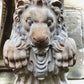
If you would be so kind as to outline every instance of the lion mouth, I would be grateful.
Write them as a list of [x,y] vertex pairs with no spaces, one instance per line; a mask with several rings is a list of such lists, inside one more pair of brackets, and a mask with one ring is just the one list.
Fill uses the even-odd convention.
[[48,45],[39,43],[36,44],[31,46],[34,47],[35,47],[39,49],[44,49],[48,47]]
[[49,46],[45,47],[41,46],[42,47],[39,47],[32,45],[32,48],[31,48],[36,55],[41,56],[45,56],[48,51],[50,47]]
[[36,55],[43,56],[47,55],[46,54],[45,52],[41,53],[36,53]]

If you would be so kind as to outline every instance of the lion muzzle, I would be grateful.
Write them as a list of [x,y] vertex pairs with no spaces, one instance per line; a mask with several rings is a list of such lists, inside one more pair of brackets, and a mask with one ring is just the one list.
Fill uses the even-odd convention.
[[49,43],[50,36],[50,32],[46,24],[40,23],[32,25],[30,32],[30,39],[33,44],[37,47],[42,48],[43,47],[47,47]]

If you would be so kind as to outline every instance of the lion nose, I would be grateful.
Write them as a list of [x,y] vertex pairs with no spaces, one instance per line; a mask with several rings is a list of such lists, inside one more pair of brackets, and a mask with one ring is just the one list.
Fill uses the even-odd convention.
[[48,45],[49,41],[48,37],[43,37],[35,38],[34,36],[33,41],[33,42],[35,45],[39,45],[39,44],[43,46],[44,46]]

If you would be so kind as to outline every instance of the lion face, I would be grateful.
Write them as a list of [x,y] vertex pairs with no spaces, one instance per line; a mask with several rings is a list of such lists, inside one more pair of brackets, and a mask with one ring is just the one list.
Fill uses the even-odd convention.
[[[61,13],[62,10],[61,9],[62,7],[60,2],[58,1],[52,1],[54,2],[50,1],[52,2],[47,3],[47,6],[45,5],[46,6],[42,5],[44,6],[39,6],[37,2],[37,7],[36,5],[32,5],[30,6],[27,4],[20,4],[20,6],[18,6],[18,8],[15,13],[14,18],[14,28],[15,26],[14,30],[16,30],[18,36],[17,38],[19,37],[25,40],[26,43],[31,45],[35,52],[38,51],[40,54],[40,52],[42,53],[46,51],[47,48],[47,51],[50,45],[51,47],[52,42],[57,35],[57,32],[60,32],[62,25],[60,26],[62,18],[62,17],[61,15],[61,20],[59,17]],[[58,24],[59,22],[59,26]],[[11,36],[12,38],[12,35]]]
[[56,16],[53,11],[45,7],[38,7],[40,8],[36,7],[31,7],[27,9],[26,10],[21,16],[22,18],[21,19],[23,27],[29,34],[29,38],[32,44],[33,45],[39,48],[43,48],[48,46],[49,44],[50,38],[51,40],[51,34],[52,36],[51,32],[53,32],[56,28]]

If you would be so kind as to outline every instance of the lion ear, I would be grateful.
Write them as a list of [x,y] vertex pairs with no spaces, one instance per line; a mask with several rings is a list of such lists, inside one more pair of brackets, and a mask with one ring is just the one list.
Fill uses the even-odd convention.
[[61,2],[58,0],[52,0],[50,3],[52,7],[55,7],[53,8],[57,7],[61,9],[62,7],[62,2]]

